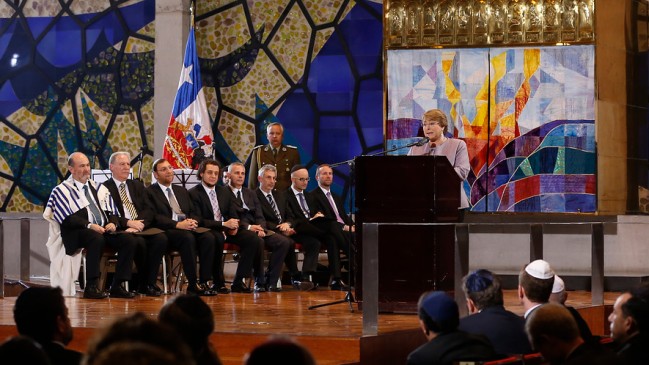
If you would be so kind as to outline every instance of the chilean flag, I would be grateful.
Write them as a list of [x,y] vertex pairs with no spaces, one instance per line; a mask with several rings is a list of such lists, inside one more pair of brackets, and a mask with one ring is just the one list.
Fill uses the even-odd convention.
[[194,27],[192,27],[187,41],[183,65],[177,91],[163,148],[163,158],[169,161],[173,168],[192,168],[192,157],[197,149],[202,149],[205,156],[212,156],[212,150],[213,134],[201,80],[201,76],[196,47]]

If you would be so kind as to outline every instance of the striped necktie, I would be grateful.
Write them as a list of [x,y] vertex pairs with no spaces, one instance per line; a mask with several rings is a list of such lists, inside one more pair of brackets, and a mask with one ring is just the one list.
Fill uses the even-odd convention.
[[174,213],[175,213],[179,215],[183,213],[180,207],[178,202],[175,197],[170,186],[166,190],[168,195],[169,203]]
[[138,216],[137,211],[133,204],[129,198],[127,193],[126,190],[126,185],[125,183],[121,183],[119,187],[119,194],[122,201],[124,207],[129,212],[131,221],[132,220],[136,220]]
[[222,221],[222,216],[218,202],[215,190],[211,190],[209,196],[210,194],[210,199],[213,210],[214,218],[215,221]]
[[268,193],[267,196],[268,201],[272,208],[274,212],[277,217],[279,223],[280,223],[282,222],[282,218],[273,198],[272,194]]
[[299,202],[305,216],[305,217],[309,218],[310,216],[310,212],[307,205],[305,198],[303,193],[298,193],[299,198]]
[[104,225],[103,219],[103,215],[98,207],[95,202],[90,193],[90,188],[89,190],[88,185],[84,185],[83,188],[85,196],[89,203],[89,208],[93,217],[94,223],[103,227]]

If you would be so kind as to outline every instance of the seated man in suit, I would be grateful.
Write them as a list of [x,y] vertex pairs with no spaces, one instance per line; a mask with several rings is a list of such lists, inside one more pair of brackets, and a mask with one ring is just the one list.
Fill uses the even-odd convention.
[[470,334],[457,329],[459,318],[459,311],[456,302],[444,292],[440,291],[423,293],[418,302],[419,325],[428,341],[409,354],[406,363],[410,365],[439,364],[451,364],[465,360],[470,361],[489,360],[494,359],[496,355],[488,339],[480,335]]
[[202,161],[197,172],[201,183],[191,188],[189,192],[195,207],[201,218],[200,225],[210,229],[215,238],[216,246],[213,267],[213,289],[219,293],[226,294],[230,292],[225,286],[225,281],[222,264],[224,243],[226,242],[238,245],[240,249],[240,256],[231,291],[248,293],[253,291],[243,286],[244,279],[252,272],[254,261],[259,259],[264,249],[264,240],[258,236],[255,232],[246,230],[239,230],[239,219],[235,218],[236,214],[229,189],[218,185],[220,166],[216,160],[208,159]]
[[315,237],[310,235],[297,233],[293,227],[293,218],[290,212],[287,208],[287,201],[285,192],[278,192],[274,191],[276,180],[276,170],[275,166],[267,164],[262,167],[259,171],[258,176],[259,187],[255,190],[261,205],[265,220],[268,228],[276,233],[289,237],[292,241],[301,243],[304,254],[304,258],[302,270],[302,274],[298,271],[297,264],[297,258],[294,252],[288,252],[285,262],[288,268],[292,278],[292,283],[295,288],[299,290],[311,290],[316,286],[308,279],[308,275],[312,274],[316,271],[318,258],[320,247],[320,241]]
[[297,233],[310,235],[316,237],[326,245],[329,264],[329,270],[332,278],[330,285],[330,290],[347,290],[350,288],[341,280],[340,247],[348,248],[348,240],[343,237],[342,230],[336,221],[325,217],[310,193],[305,190],[309,181],[309,177],[307,169],[301,165],[297,165],[292,168],[291,175],[292,184],[286,192],[288,207],[290,213],[294,218],[294,228]]
[[[185,274],[189,283],[187,292],[203,296],[212,296],[217,294],[206,285],[211,278],[216,243],[214,237],[209,231],[198,225],[199,216],[195,210],[188,191],[183,187],[172,184],[174,176],[174,170],[168,161],[164,159],[157,159],[153,165],[153,173],[157,182],[148,187],[149,197],[155,211],[155,227],[165,230],[168,238],[168,243],[170,247],[179,251]],[[200,259],[200,283],[197,276],[196,268],[197,264],[196,253],[197,248]]]
[[119,212],[118,225],[118,231],[133,233],[137,246],[134,260],[139,272],[139,293],[149,296],[160,296],[163,292],[156,284],[160,264],[167,247],[167,236],[158,229],[152,228],[154,215],[144,184],[137,180],[129,179],[130,169],[130,155],[126,152],[115,152],[110,156],[109,167],[113,177],[102,184],[110,191],[114,202]]
[[277,284],[283,269],[283,264],[287,254],[294,249],[294,243],[288,238],[280,234],[274,234],[274,232],[267,229],[266,224],[259,200],[253,190],[243,187],[245,179],[245,167],[241,162],[236,162],[229,165],[230,184],[229,187],[231,191],[237,215],[240,220],[239,229],[249,230],[254,232],[260,237],[264,239],[265,245],[272,253],[269,261],[268,270],[268,282],[263,270],[263,261],[261,257],[254,265],[255,286],[254,289],[256,292],[273,291],[279,291]]
[[15,302],[13,313],[17,329],[21,335],[30,337],[39,343],[53,365],[72,365],[81,364],[82,354],[76,351],[65,348],[71,341],[73,337],[73,331],[61,288],[43,287],[30,287],[23,291],[18,297]]
[[86,155],[77,151],[68,157],[68,168],[71,175],[68,179],[55,187],[48,201],[46,210],[51,210],[53,219],[60,224],[61,239],[67,255],[74,256],[81,247],[86,249],[87,280],[83,298],[102,299],[107,297],[106,293],[98,289],[97,282],[100,275],[100,270],[99,266],[105,245],[113,247],[118,253],[114,279],[110,292],[111,297],[118,298],[133,298],[134,294],[127,291],[122,286],[123,282],[130,280],[133,260],[136,244],[134,237],[130,235],[114,234],[118,224],[116,209],[109,191],[104,187],[96,187],[94,181],[90,180],[90,164]]
[[525,322],[523,318],[505,309],[500,279],[494,274],[488,270],[480,269],[466,275],[462,281],[462,288],[466,298],[469,315],[460,320],[459,329],[467,332],[486,336],[491,342],[495,350],[499,355],[524,354],[532,352],[526,337],[524,328]]
[[[346,232],[355,232],[355,228],[354,223],[345,210],[342,199],[331,191],[331,187],[333,183],[333,170],[328,164],[321,164],[316,170],[316,174],[315,176],[318,183],[318,187],[311,191],[313,195],[318,208],[324,215],[326,217],[337,222],[342,230]],[[347,234],[347,240],[351,239],[351,235]]]

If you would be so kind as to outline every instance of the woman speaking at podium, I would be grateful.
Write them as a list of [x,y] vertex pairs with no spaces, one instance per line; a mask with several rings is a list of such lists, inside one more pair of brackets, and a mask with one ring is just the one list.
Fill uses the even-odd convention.
[[[470,166],[466,143],[463,140],[445,137],[445,133],[447,132],[448,122],[447,118],[443,111],[436,109],[431,109],[424,113],[422,120],[422,126],[424,135],[428,140],[411,147],[408,153],[411,156],[429,155],[442,156],[446,156],[463,182],[466,179],[470,170]],[[460,209],[469,208],[468,200],[464,190],[461,186],[461,204]]]

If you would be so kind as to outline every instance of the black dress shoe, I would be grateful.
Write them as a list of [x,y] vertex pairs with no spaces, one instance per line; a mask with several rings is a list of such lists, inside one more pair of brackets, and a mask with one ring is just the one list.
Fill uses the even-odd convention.
[[350,289],[350,287],[344,283],[339,279],[333,279],[330,285],[330,289],[333,290],[346,291]]
[[202,284],[194,284],[187,287],[187,293],[191,293],[195,294],[199,296],[215,296],[218,294],[210,289],[206,289],[204,285]]
[[116,285],[118,286],[113,286],[110,290],[109,294],[111,298],[118,298],[131,299],[135,297],[135,294],[125,290],[121,285]]
[[146,296],[150,296],[157,297],[162,295],[162,290],[158,287],[155,285],[147,285],[147,286],[141,289],[140,289],[139,293],[142,294]]
[[236,293],[252,293],[252,290],[244,284],[242,283],[236,283],[231,285],[231,292]]
[[100,291],[96,285],[87,285],[84,291],[83,298],[90,299],[103,299],[108,297],[107,293],[103,291]]
[[230,294],[231,290],[224,285],[225,284],[214,284],[213,286],[212,284],[211,290],[216,292],[219,294]]
[[255,282],[253,291],[257,293],[266,292],[267,290],[266,285],[264,284],[260,284],[256,283]]
[[282,290],[282,288],[281,287],[273,286],[269,286],[267,290],[269,292],[281,292]]
[[300,291],[309,291],[314,289],[315,288],[315,284],[310,281],[306,280],[298,281],[300,280],[295,280],[291,282],[294,288]]

